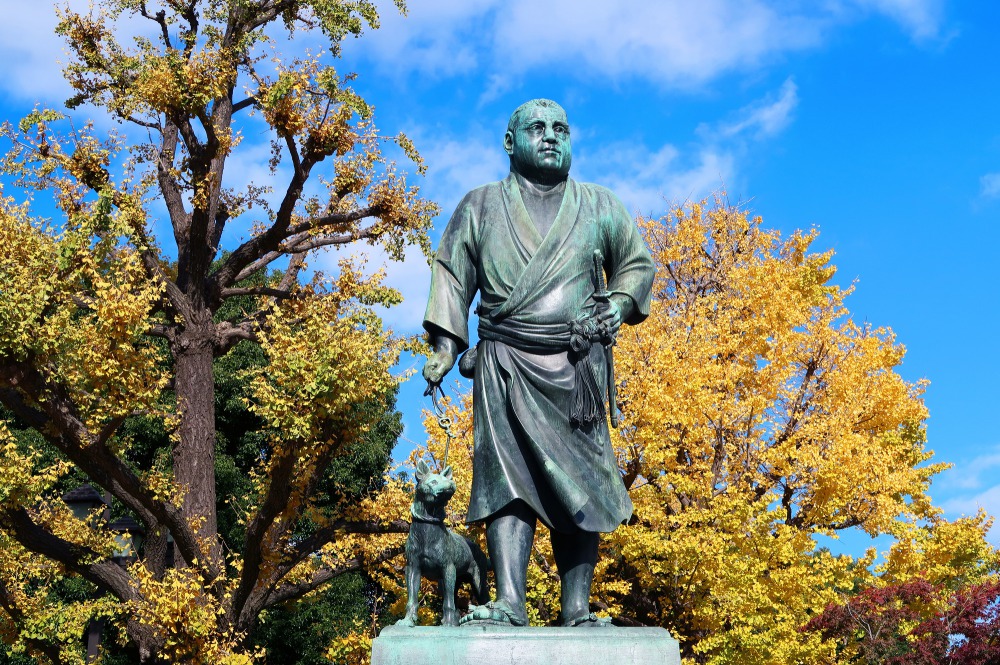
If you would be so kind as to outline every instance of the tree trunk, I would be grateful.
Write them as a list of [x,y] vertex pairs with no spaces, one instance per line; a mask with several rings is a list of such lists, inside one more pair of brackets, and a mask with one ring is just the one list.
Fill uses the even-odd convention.
[[[189,327],[179,335],[173,347],[175,362],[175,387],[180,418],[178,444],[173,448],[174,477],[184,492],[182,513],[189,521],[193,519],[199,536],[210,541],[212,559],[218,563],[221,551],[217,538],[215,467],[215,440],[216,436],[214,404],[213,349],[214,332],[211,323]],[[186,565],[178,555],[176,565]]]

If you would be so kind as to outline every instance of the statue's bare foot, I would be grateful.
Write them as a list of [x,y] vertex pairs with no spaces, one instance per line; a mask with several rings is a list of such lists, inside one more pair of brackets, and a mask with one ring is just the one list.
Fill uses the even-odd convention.
[[568,627],[606,628],[613,627],[612,619],[604,617],[599,617],[593,613],[592,613],[564,621],[563,626]]
[[498,599],[479,606],[470,605],[470,612],[463,616],[460,623],[464,625],[479,623],[489,625],[500,625],[523,626],[527,625],[527,618],[515,612],[507,602]]

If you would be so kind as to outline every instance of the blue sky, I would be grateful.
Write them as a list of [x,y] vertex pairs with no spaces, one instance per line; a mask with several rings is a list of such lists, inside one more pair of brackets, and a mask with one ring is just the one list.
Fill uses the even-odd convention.
[[[979,505],[1000,514],[1000,434],[993,418],[1000,414],[999,299],[995,270],[1000,264],[1000,78],[995,45],[1000,3],[936,0],[702,1],[490,0],[412,0],[406,19],[383,1],[383,29],[346,45],[341,70],[358,72],[356,87],[373,105],[384,132],[404,131],[414,139],[430,167],[422,191],[444,207],[436,225],[439,232],[455,204],[468,189],[503,176],[508,166],[500,144],[509,112],[525,99],[544,96],[563,103],[573,127],[575,177],[611,186],[631,210],[660,215],[671,201],[702,198],[724,185],[731,200],[746,200],[767,226],[789,233],[798,228],[819,227],[818,250],[834,248],[838,284],[857,286],[847,305],[857,320],[891,327],[909,351],[900,371],[909,380],[928,378],[929,444],[938,459],[956,465],[936,479],[931,494],[950,516],[974,513]],[[2,0],[0,104],[3,118],[20,118],[37,102],[55,104],[69,96],[55,61],[65,60],[50,5]],[[391,279],[407,300],[386,317],[399,331],[416,331],[423,313],[428,277],[426,262],[414,253],[405,264],[391,266]],[[420,387],[413,381],[400,395],[410,440],[419,440]],[[258,162],[237,165],[238,178],[266,174],[267,146],[262,136]],[[304,34],[302,43],[319,48],[321,41]]]

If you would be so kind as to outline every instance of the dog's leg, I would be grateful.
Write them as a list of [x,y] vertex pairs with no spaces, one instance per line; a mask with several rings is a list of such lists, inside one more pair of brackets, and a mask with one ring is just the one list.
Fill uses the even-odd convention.
[[421,576],[419,569],[415,564],[407,563],[405,569],[408,600],[405,617],[396,622],[396,625],[412,627],[417,625],[418,618],[417,613],[419,598],[419,592]]
[[459,619],[455,604],[456,598],[456,569],[454,563],[449,563],[444,567],[440,591],[443,597],[442,626],[459,626]]

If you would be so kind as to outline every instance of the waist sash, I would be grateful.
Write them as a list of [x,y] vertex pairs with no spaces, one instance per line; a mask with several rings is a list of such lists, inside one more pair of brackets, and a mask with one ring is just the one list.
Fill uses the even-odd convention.
[[574,426],[589,423],[604,417],[604,392],[599,389],[590,356],[592,342],[601,339],[596,323],[591,315],[585,314],[572,323],[534,324],[503,319],[497,323],[485,316],[481,316],[478,329],[480,339],[502,343],[528,353],[547,354],[566,352],[575,372],[574,385],[570,403],[570,420]]

